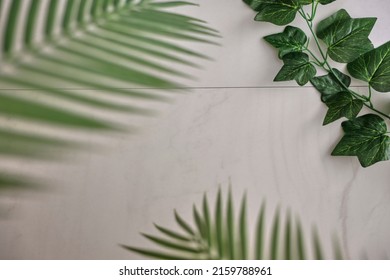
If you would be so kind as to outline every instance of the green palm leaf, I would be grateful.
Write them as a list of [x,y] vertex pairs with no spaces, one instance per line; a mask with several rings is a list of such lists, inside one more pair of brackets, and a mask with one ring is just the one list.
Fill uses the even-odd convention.
[[238,220],[235,219],[233,197],[231,191],[229,191],[226,203],[225,213],[223,213],[221,191],[219,190],[214,208],[216,214],[214,220],[211,220],[206,194],[203,200],[203,214],[199,212],[194,205],[194,223],[196,230],[192,229],[190,222],[183,219],[175,212],[176,221],[179,226],[180,230],[167,229],[157,225],[156,228],[163,234],[165,238],[142,234],[157,246],[155,250],[122,245],[124,249],[152,258],[163,259],[285,259],[306,259],[309,255],[316,259],[321,259],[325,258],[342,259],[343,255],[340,244],[336,238],[333,243],[333,253],[326,256],[317,230],[315,228],[310,235],[312,238],[306,239],[299,219],[293,219],[289,211],[283,213],[280,207],[275,211],[271,223],[267,223],[265,217],[265,203],[262,203],[258,217],[257,226],[253,235],[255,239],[253,243],[248,241],[248,217],[246,196],[243,197],[238,215]]
[[[193,60],[208,59],[205,55],[187,47],[183,47],[180,41],[191,41],[197,43],[216,44],[214,40],[219,37],[218,32],[201,20],[172,12],[169,8],[186,5],[196,5],[185,1],[166,1],[146,0],[134,1],[114,0],[51,1],[35,0],[28,1],[18,0],[0,1],[0,21],[5,23],[0,30],[0,117],[10,118],[26,124],[33,123],[43,125],[51,125],[57,128],[102,131],[123,131],[129,129],[118,121],[107,119],[104,114],[116,113],[135,114],[148,117],[155,111],[147,108],[157,101],[165,102],[170,100],[169,95],[176,93],[184,81],[193,78],[187,73],[190,68],[199,67]],[[80,145],[69,140],[53,139],[37,132],[16,131],[8,126],[6,122],[0,120],[0,155],[34,157],[43,155],[48,145],[66,148]],[[11,185],[15,180],[0,176],[0,186]],[[104,94],[85,94],[85,89],[93,90]],[[26,90],[20,94],[15,89]],[[16,142],[8,150],[7,145]],[[47,102],[53,97],[56,102]],[[90,114],[91,109],[96,115]]]

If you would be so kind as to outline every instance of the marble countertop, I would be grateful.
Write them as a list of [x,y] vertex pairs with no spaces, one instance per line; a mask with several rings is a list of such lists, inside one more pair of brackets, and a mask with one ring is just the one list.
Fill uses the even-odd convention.
[[[340,238],[347,256],[354,259],[381,259],[390,257],[390,183],[389,162],[382,162],[364,170],[355,157],[333,157],[329,154],[342,135],[339,121],[325,127],[321,124],[327,108],[320,102],[318,93],[311,86],[299,87],[292,82],[276,83],[272,81],[280,66],[274,50],[261,39],[265,35],[282,31],[281,27],[253,21],[254,13],[239,0],[197,0],[200,6],[180,8],[182,12],[205,19],[214,28],[222,32],[221,46],[197,45],[197,50],[215,59],[203,63],[203,69],[192,70],[199,80],[187,82],[190,92],[176,97],[172,103],[159,106],[159,116],[142,120],[142,130],[134,135],[113,136],[109,141],[109,148],[99,152],[69,153],[65,162],[53,164],[42,162],[32,164],[19,159],[12,163],[20,169],[33,169],[39,174],[50,173],[54,183],[50,190],[29,195],[15,194],[2,198],[8,212],[14,218],[1,221],[0,259],[131,259],[140,257],[120,249],[119,244],[150,245],[138,232],[154,232],[153,222],[168,226],[174,224],[173,209],[177,209],[184,217],[191,217],[192,203],[200,204],[204,192],[214,199],[219,186],[227,192],[230,182],[237,202],[245,191],[248,195],[250,223],[253,227],[261,200],[266,199],[270,215],[276,206],[297,214],[309,230],[315,224],[320,231],[326,246],[331,247],[328,237],[336,233]],[[341,8],[347,9],[352,17],[376,16],[378,20],[370,38],[376,47],[390,39],[390,0],[342,0],[322,8],[318,18],[327,16]],[[378,93],[380,101],[387,103],[390,97]]]

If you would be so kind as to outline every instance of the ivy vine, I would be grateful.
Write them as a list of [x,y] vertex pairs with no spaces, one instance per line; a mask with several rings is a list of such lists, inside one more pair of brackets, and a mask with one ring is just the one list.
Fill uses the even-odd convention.
[[[294,80],[301,86],[310,82],[321,94],[321,100],[329,108],[322,124],[327,125],[341,118],[347,118],[342,124],[344,135],[334,149],[331,155],[338,156],[357,156],[362,167],[367,167],[381,161],[390,160],[390,132],[386,124],[390,119],[389,112],[383,112],[374,105],[373,98],[375,92],[390,92],[390,41],[376,48],[370,40],[369,36],[376,22],[376,18],[352,18],[344,8],[314,25],[319,6],[330,4],[336,0],[242,0],[258,13],[254,20],[268,22],[280,26],[286,26],[283,32],[266,36],[265,40],[279,51],[279,56],[284,65],[273,81],[285,81]],[[363,95],[351,89],[351,77],[367,83],[367,92]],[[310,36],[297,27],[287,26],[295,19],[298,14],[306,23]],[[350,76],[331,66],[331,60],[340,63],[345,63]],[[319,68],[328,74],[321,76],[316,76]],[[372,112],[368,114],[361,114],[363,107],[367,108]],[[317,50],[311,50],[310,40],[314,41]]]

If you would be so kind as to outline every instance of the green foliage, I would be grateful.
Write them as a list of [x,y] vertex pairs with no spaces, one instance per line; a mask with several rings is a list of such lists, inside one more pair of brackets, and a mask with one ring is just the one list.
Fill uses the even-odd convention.
[[304,50],[307,41],[307,37],[305,33],[301,29],[291,26],[287,26],[282,33],[275,34],[264,37],[264,39],[274,47],[279,49],[279,58],[283,58],[283,56],[289,53],[296,52],[300,52]]
[[311,79],[311,82],[316,89],[321,93],[321,99],[324,103],[330,98],[345,90],[345,87],[349,87],[351,83],[351,78],[338,70],[334,68],[329,74],[322,76],[315,77]]
[[[110,1],[104,0],[67,1],[13,0],[6,3],[0,2],[4,26],[0,35],[0,116],[20,122],[22,128],[32,123],[42,126],[50,125],[71,134],[80,130],[94,132],[127,131],[131,128],[106,117],[112,113],[130,115],[149,116],[155,112],[147,107],[156,102],[169,102],[168,94],[177,92],[182,85],[176,82],[178,78],[183,79],[193,79],[184,71],[199,66],[192,61],[196,59],[209,59],[201,53],[182,46],[181,41],[215,44],[214,39],[219,37],[218,32],[210,27],[202,20],[175,13],[164,8],[195,4],[183,1],[127,0]],[[63,139],[57,135],[49,136],[38,131],[13,130],[4,122],[0,122],[0,155],[30,157],[41,157],[50,148],[54,156],[53,148],[81,147],[77,141]],[[14,185],[10,177],[1,172],[0,185]],[[28,89],[30,94],[20,94],[7,89]],[[84,89],[94,90],[90,95]],[[49,100],[57,100],[56,105]]]
[[335,61],[342,63],[347,63],[352,61],[373,48],[373,45],[368,37],[372,30],[376,21],[376,18],[366,18],[352,19],[346,11],[343,9],[320,22],[317,27],[317,34],[318,38],[324,41],[328,48],[328,55]]
[[283,56],[284,65],[280,71],[275,78],[274,81],[281,81],[296,80],[297,83],[302,86],[309,82],[316,74],[316,68],[310,63],[308,55],[304,53],[298,52],[294,52]]
[[351,74],[354,77],[369,83],[372,88],[380,92],[390,92],[390,42],[387,43],[363,55],[354,61],[348,64],[348,70]]
[[337,0],[318,0],[319,3],[324,5],[329,4]]
[[382,118],[376,115],[371,114],[367,114],[351,120],[343,122],[342,125],[345,134],[332,153],[335,155],[342,155],[357,156],[360,162],[363,167],[369,166],[379,161],[388,160],[390,155],[390,138],[388,135],[386,124]]
[[[282,214],[281,210],[277,209],[273,216],[271,223],[266,223],[266,209],[264,201],[259,212],[255,231],[253,244],[248,237],[248,217],[254,216],[247,212],[247,201],[244,195],[238,212],[235,211],[231,190],[229,193],[226,202],[223,203],[221,190],[219,190],[214,207],[213,215],[211,214],[207,196],[204,197],[201,209],[193,206],[193,223],[184,220],[175,210],[174,214],[179,230],[175,230],[156,225],[155,226],[160,235],[141,234],[156,245],[157,249],[150,249],[121,245],[125,249],[151,258],[164,259],[212,259],[216,260],[229,259],[308,259],[310,254],[316,259],[324,259],[324,255],[321,243],[315,229],[312,233],[310,243],[306,238],[299,219],[291,217],[289,212]],[[343,255],[339,245],[334,242],[334,258],[342,259]],[[309,247],[311,254],[307,251]]]
[[[310,81],[315,88],[321,93],[321,99],[329,108],[324,120],[324,126],[341,118],[345,118],[349,120],[342,123],[345,134],[332,153],[332,155],[343,156],[357,156],[362,166],[366,167],[390,158],[390,150],[389,133],[386,122],[390,120],[389,112],[382,112],[373,105],[373,89],[380,92],[390,92],[390,41],[375,49],[369,37],[377,18],[352,18],[346,10],[342,9],[318,23],[315,31],[314,22],[319,4],[327,5],[335,0],[310,0],[306,1],[292,0],[279,0],[275,1],[261,0],[244,0],[249,6],[257,12],[256,20],[264,21],[279,25],[287,25],[295,19],[297,13],[306,23],[311,35],[309,38],[301,29],[288,25],[283,32],[267,36],[263,39],[279,50],[279,58],[283,60],[284,65],[277,75],[275,81],[295,80],[301,86]],[[351,76],[367,83],[368,92],[362,95],[350,88],[351,78],[330,65],[330,59],[340,63],[347,63],[347,68]],[[308,43],[310,39],[314,41],[320,56],[310,49]],[[369,108],[374,114],[360,115],[363,107]],[[316,67],[327,72],[326,75],[316,77]],[[320,40],[325,44],[325,49]]]
[[[307,5],[312,4],[312,0],[242,0],[246,3],[254,10],[258,12],[254,20],[261,21],[270,22],[277,25],[285,25],[291,23],[295,18],[297,13],[303,5]],[[318,3],[326,5],[336,0],[319,0]]]
[[352,94],[347,91],[342,91],[331,97],[325,102],[329,109],[325,117],[324,121],[324,125],[331,123],[339,119],[344,117],[348,119],[355,119],[361,110],[363,106],[363,100],[354,99]]
[[297,11],[299,10],[300,4],[300,0],[277,0],[273,1],[265,0],[260,2],[259,6],[257,8],[258,13],[254,20],[271,22],[277,25],[285,25],[291,23],[295,19]]

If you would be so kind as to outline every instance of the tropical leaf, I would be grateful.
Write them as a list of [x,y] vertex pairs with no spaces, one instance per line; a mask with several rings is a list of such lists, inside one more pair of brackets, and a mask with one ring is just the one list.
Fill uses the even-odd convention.
[[[217,44],[213,40],[219,37],[218,32],[210,27],[202,20],[173,12],[167,8],[195,4],[184,1],[161,1],[151,0],[129,1],[119,0],[51,1],[33,0],[29,1],[14,0],[0,1],[1,15],[0,22],[5,23],[0,30],[0,118],[13,120],[27,125],[53,126],[57,129],[63,129],[71,135],[73,131],[126,131],[131,127],[116,118],[107,118],[111,114],[149,116],[154,112],[155,102],[165,102],[184,85],[181,83],[193,78],[187,73],[190,68],[199,67],[194,60],[209,59],[203,54],[181,44],[181,40],[197,43]],[[50,146],[62,148],[79,147],[79,143],[53,135],[42,135],[37,129],[33,132],[11,128],[6,121],[0,121],[0,155],[32,157],[41,157]],[[4,186],[15,181],[0,177],[0,185]]]
[[154,249],[142,248],[125,245],[121,245],[125,249],[150,258],[165,259],[286,259],[307,259],[311,256],[315,259],[331,258],[342,259],[343,255],[341,247],[337,239],[333,243],[333,256],[326,255],[317,230],[314,228],[311,235],[310,243],[306,238],[299,219],[293,218],[289,211],[283,213],[280,207],[275,211],[272,222],[267,224],[265,213],[266,209],[264,201],[259,212],[255,230],[253,243],[249,241],[247,204],[246,195],[242,200],[239,210],[236,216],[231,190],[229,191],[227,199],[223,206],[221,189],[219,190],[214,208],[215,215],[213,220],[211,216],[206,195],[203,200],[203,214],[199,212],[194,205],[194,229],[190,226],[190,222],[184,220],[175,212],[176,221],[180,230],[168,229],[155,224],[157,230],[165,236],[163,237],[142,234],[158,247]]

